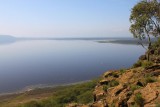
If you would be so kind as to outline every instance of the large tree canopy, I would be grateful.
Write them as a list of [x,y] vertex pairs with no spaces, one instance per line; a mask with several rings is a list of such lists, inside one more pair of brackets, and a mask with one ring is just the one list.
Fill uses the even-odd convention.
[[160,36],[160,5],[159,0],[143,0],[133,7],[131,12],[130,19],[131,22],[130,31],[136,39],[137,38],[138,38],[142,40],[143,39],[148,38],[149,46],[150,48],[151,43],[150,36],[152,36],[156,37]]

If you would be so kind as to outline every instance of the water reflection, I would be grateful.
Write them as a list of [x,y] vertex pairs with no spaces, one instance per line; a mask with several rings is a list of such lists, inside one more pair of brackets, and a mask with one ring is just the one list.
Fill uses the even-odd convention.
[[106,43],[108,44],[103,44],[95,42],[95,40],[66,40],[37,40],[33,41],[29,40],[28,41],[14,42],[14,44],[6,45],[0,45],[0,85],[0,92],[7,92],[14,91],[22,89],[27,86],[40,84],[51,85],[65,84],[75,82],[83,81],[91,79],[97,77],[107,70],[112,69],[125,68],[131,66],[145,50],[141,46],[133,45],[125,45]]

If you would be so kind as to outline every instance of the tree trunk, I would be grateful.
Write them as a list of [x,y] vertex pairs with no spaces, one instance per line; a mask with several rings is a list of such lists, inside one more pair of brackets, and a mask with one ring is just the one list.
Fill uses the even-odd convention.
[[147,34],[148,38],[148,43],[149,43],[148,47],[147,60],[150,61],[150,52],[151,46],[152,42],[151,44],[151,39],[149,35],[150,34]]

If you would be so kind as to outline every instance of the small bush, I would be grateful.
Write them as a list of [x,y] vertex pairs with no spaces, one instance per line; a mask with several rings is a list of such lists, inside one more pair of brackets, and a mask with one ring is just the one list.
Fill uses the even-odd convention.
[[115,72],[113,72],[112,75],[113,77],[118,78],[120,76]]
[[134,64],[133,63],[133,68],[140,67],[142,66],[142,63],[139,59],[139,61]]
[[156,82],[156,79],[149,74],[148,74],[146,75],[145,76],[145,84],[150,83]]
[[110,86],[108,85],[103,85],[103,90],[107,92],[107,91]]
[[126,72],[126,70],[124,69],[120,69],[120,73],[122,74]]
[[108,84],[104,85],[103,86],[103,90],[106,91],[109,89],[107,88],[113,87],[119,85],[119,82],[114,80],[110,81]]
[[143,77],[145,78],[143,78],[139,81],[137,85],[141,86],[145,86],[149,83],[152,83],[157,81],[154,77],[149,74],[148,74]]
[[141,88],[140,86],[136,85],[131,85],[131,91],[133,92],[138,89]]
[[119,85],[119,82],[114,80],[113,79],[110,83],[109,81],[109,86],[112,87]]
[[135,96],[134,100],[136,104],[140,106],[141,107],[143,107],[144,103],[144,99],[142,97],[141,93],[137,93]]
[[142,67],[147,68],[145,67],[149,67],[153,65],[153,62],[149,61],[145,61],[142,63]]

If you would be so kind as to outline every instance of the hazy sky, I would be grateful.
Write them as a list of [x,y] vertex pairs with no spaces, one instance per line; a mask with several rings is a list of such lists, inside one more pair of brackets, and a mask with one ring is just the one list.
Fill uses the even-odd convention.
[[104,37],[119,36],[117,37],[124,36],[129,36],[131,35],[128,30],[130,25],[129,18],[130,12],[132,7],[136,4],[138,0],[0,0],[0,34],[11,35],[19,37]]

